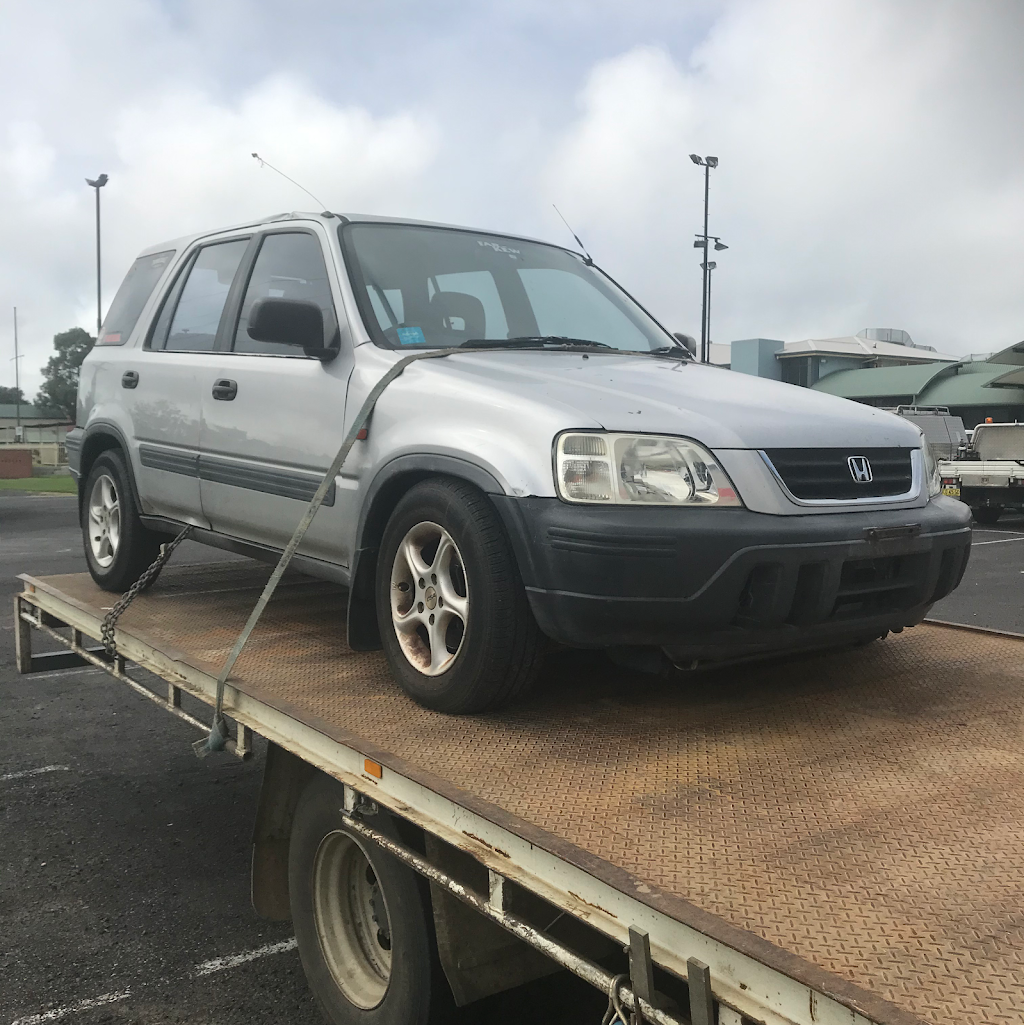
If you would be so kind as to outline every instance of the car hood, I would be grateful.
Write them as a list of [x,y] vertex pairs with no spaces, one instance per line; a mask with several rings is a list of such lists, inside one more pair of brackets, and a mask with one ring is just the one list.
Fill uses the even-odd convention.
[[471,378],[474,385],[521,398],[524,413],[533,403],[562,409],[567,417],[565,428],[599,426],[607,430],[686,435],[714,449],[754,449],[784,447],[919,447],[920,431],[904,419],[875,408],[797,386],[783,384],[711,366],[656,357],[546,352],[494,352],[454,356],[436,363],[437,370]]

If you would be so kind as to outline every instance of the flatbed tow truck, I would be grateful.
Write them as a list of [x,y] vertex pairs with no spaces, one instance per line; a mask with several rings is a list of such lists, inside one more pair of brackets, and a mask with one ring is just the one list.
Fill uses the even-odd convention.
[[[254,833],[253,902],[267,917],[288,919],[287,844],[298,784],[318,770],[340,782],[346,822],[362,844],[379,845],[429,881],[438,952],[456,999],[463,1003],[563,966],[603,989],[612,988],[626,1018],[677,1025],[881,1025],[1024,1022],[1024,637],[930,623],[863,647],[742,665],[670,680],[631,675],[583,652],[554,654],[533,698],[501,714],[454,718],[415,706],[391,680],[382,655],[349,651],[342,636],[346,594],[339,586],[286,574],[226,684],[223,708],[233,724],[226,750],[244,758],[255,732],[269,740],[263,790]],[[92,663],[204,731],[223,662],[270,571],[254,562],[165,569],[156,586],[138,596],[117,622],[113,658],[98,643],[112,598],[84,575],[25,577],[15,604],[18,667],[22,673]],[[383,811],[405,824],[400,840],[375,825]]]

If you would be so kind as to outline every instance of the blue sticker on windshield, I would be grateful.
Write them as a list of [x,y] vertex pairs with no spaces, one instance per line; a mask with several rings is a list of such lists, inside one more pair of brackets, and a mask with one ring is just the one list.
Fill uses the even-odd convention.
[[397,330],[399,344],[404,345],[420,345],[425,344],[425,338],[423,330],[419,327],[399,327]]

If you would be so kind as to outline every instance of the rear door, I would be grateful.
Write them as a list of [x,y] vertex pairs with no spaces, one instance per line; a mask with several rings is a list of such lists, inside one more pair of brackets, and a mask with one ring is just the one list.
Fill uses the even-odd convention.
[[[316,226],[279,228],[258,236],[239,281],[228,351],[218,352],[202,373],[200,384],[202,415],[200,469],[202,508],[213,530],[276,548],[284,548],[343,439],[346,390],[353,362],[347,325],[339,322],[340,290],[326,238]],[[253,340],[247,332],[249,310],[257,299],[271,297],[312,300],[324,311],[325,346],[338,346],[339,356],[325,364],[292,347]],[[349,503],[339,501],[335,484],[307,534],[300,553],[345,566],[349,559],[338,520]]]
[[229,293],[252,237],[244,235],[199,245],[189,254],[168,291],[143,347],[135,349],[125,363],[122,376],[122,401],[129,409],[134,437],[132,441],[136,477],[144,512],[204,526],[198,475],[201,406],[199,389],[219,345],[225,345],[222,326]]

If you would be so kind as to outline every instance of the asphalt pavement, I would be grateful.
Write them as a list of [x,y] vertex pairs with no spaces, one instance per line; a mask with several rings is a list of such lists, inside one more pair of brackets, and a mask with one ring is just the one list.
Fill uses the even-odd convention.
[[989,527],[975,527],[971,557],[965,577],[956,591],[933,607],[929,618],[1024,634],[1024,513],[1004,513],[996,525]]
[[[232,1025],[316,1025],[322,1020],[310,996],[288,923],[267,923],[256,916],[249,899],[250,838],[262,773],[262,745],[248,763],[223,754],[198,761],[189,747],[199,733],[98,670],[71,670],[22,677],[15,672],[12,603],[21,571],[37,576],[86,571],[73,496],[0,492],[0,1025],[41,1025],[45,1022]],[[468,1007],[453,1025],[521,1025],[525,1022],[594,1025],[604,1012],[605,998],[576,978],[561,974]],[[233,559],[222,552],[187,541],[174,554],[175,565]]]
[[[249,903],[250,832],[257,804],[262,767],[261,750],[245,764],[227,756],[197,761],[189,748],[198,733],[97,670],[73,670],[23,677],[15,673],[11,605],[19,571],[40,575],[85,571],[73,496],[0,493],[0,819],[0,1025],[41,1025],[45,1022],[189,1023],[313,1025],[321,1020],[309,994],[288,924],[263,922]],[[970,567],[959,590],[933,608],[933,618],[1024,633],[1024,516],[1008,516],[992,528],[977,529]],[[603,1014],[604,998],[579,981],[562,974],[467,1008],[460,1022],[499,1025],[528,1022],[591,1025]],[[175,554],[175,564],[228,561],[226,554],[186,541]]]

